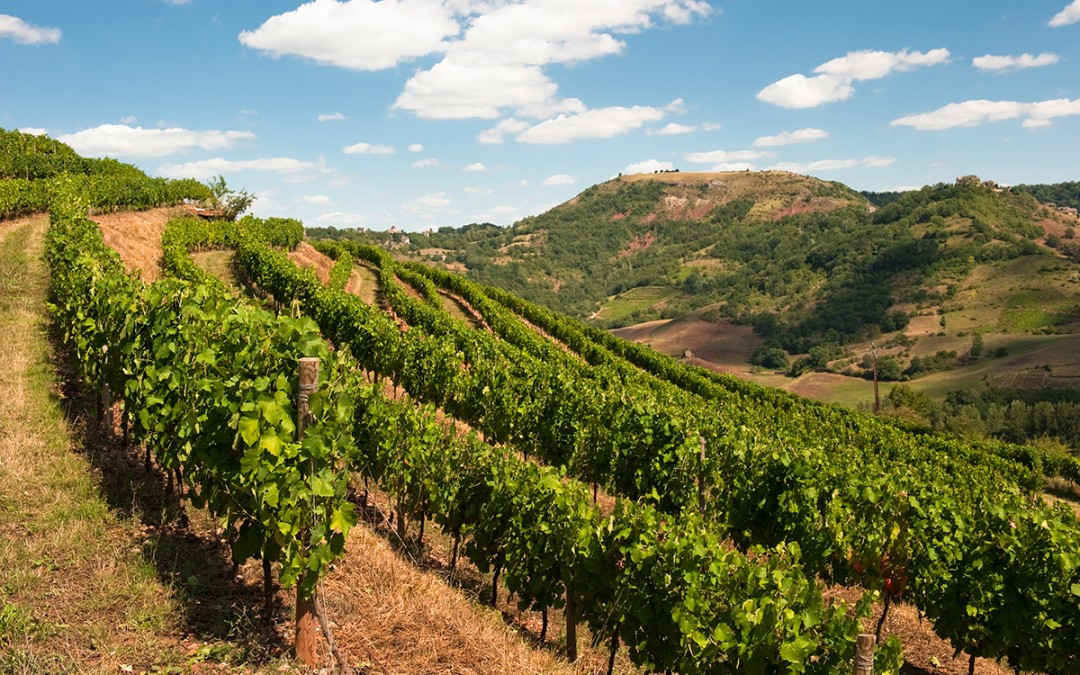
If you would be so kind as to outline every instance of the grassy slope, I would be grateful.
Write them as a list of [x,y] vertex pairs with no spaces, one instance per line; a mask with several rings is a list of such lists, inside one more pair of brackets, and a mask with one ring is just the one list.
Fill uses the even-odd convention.
[[78,439],[65,417],[57,379],[50,365],[45,306],[46,272],[40,260],[47,219],[43,217],[0,226],[0,333],[5,336],[5,367],[0,370],[0,387],[5,393],[0,415],[0,547],[0,668],[16,672],[115,671],[122,665],[144,663],[145,654],[154,654],[158,664],[186,664],[177,631],[178,608],[171,590],[159,580],[137,543],[140,524],[114,511],[99,490],[100,478],[91,458],[76,453]]

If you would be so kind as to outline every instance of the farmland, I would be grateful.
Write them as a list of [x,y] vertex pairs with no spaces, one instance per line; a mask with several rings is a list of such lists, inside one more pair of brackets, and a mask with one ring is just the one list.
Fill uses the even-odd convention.
[[[1051,506],[1039,497],[1046,480],[1078,481],[1080,466],[1073,456],[993,441],[966,441],[768,389],[687,365],[501,291],[436,268],[400,262],[378,247],[353,243],[302,244],[303,227],[295,220],[246,218],[233,222],[172,218],[161,233],[161,278],[147,284],[85,215],[100,195],[131,194],[133,208],[156,207],[185,197],[196,185],[155,185],[156,194],[111,184],[92,190],[60,176],[48,192],[49,224],[21,225],[6,240],[26,251],[44,250],[54,307],[51,314],[72,377],[104,431],[171,491],[161,524],[181,530],[202,519],[214,525],[218,567],[244,563],[271,595],[279,583],[295,598],[298,635],[306,612],[318,614],[319,596],[336,587],[335,568],[356,561],[354,531],[380,498],[394,514],[386,529],[421,552],[426,542],[449,549],[449,568],[469,564],[497,607],[500,595],[512,594],[518,611],[542,616],[540,643],[549,624],[561,626],[558,646],[568,662],[660,672],[837,672],[851,667],[857,634],[885,626],[889,608],[925,615],[934,633],[984,673],[1004,665],[1041,672],[1073,672],[1078,630],[1080,522],[1066,505]],[[9,621],[27,655],[51,634],[27,606]],[[878,672],[894,672],[905,660],[902,639],[884,633],[878,648]],[[342,633],[342,661],[367,661],[354,634]],[[312,390],[297,369],[312,356],[321,364]],[[354,292],[358,277],[377,287],[365,300]],[[161,633],[174,611],[142,623]],[[253,609],[259,604],[259,582],[247,586]],[[12,285],[12,299],[33,292]]]

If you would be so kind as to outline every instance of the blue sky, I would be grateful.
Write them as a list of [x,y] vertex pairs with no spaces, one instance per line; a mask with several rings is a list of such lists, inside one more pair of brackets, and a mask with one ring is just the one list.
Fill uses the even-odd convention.
[[505,225],[563,202],[587,187],[617,175],[666,168],[694,171],[782,168],[874,191],[916,187],[972,173],[1007,184],[1080,180],[1080,0],[888,2],[760,0],[205,0],[0,0],[0,128],[42,131],[69,143],[86,156],[114,156],[160,176],[206,178],[223,174],[230,185],[257,194],[255,214],[300,217],[307,224],[415,230],[484,221]]

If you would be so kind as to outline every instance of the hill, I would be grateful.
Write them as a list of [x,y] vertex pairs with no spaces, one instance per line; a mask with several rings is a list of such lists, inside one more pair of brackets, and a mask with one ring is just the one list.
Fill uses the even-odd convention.
[[[872,366],[862,357],[875,346],[886,359],[878,375],[891,381],[967,367],[975,334],[981,337],[973,357],[1019,355],[1037,347],[1035,336],[1077,333],[1080,314],[1080,246],[1075,238],[1080,221],[1067,208],[1041,204],[1036,195],[1068,195],[1070,184],[1005,188],[973,176],[904,193],[858,193],[843,185],[782,171],[711,173],[661,173],[620,177],[592,187],[548,212],[505,228],[483,223],[419,234],[310,228],[307,235],[378,242],[400,258],[442,266],[604,328],[642,327],[623,333],[675,356],[690,351],[706,365],[770,384],[849,403],[869,400],[865,386],[844,377],[823,388],[821,379],[800,383],[771,373],[797,363],[792,376],[824,371],[866,377]],[[1043,363],[1072,376],[1072,349],[1052,350]],[[979,374],[999,379],[1031,366],[1000,361],[1001,368]],[[950,386],[938,382],[932,389],[940,399]]]

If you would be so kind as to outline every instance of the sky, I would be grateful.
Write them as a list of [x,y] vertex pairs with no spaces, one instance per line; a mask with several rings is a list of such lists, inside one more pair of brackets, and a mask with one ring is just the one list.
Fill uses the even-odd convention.
[[546,210],[620,173],[783,169],[845,183],[859,191],[912,189],[973,174],[1005,184],[1080,181],[1080,0],[885,2],[840,0],[111,0],[0,0],[0,128],[50,134],[90,157],[115,157],[157,176],[207,179],[221,174],[232,188],[255,194],[254,214],[302,218],[304,225],[415,230],[480,222],[506,225]]

